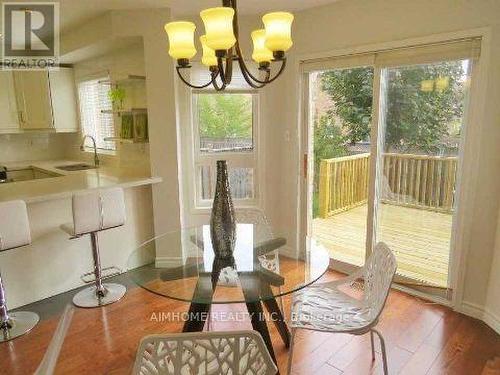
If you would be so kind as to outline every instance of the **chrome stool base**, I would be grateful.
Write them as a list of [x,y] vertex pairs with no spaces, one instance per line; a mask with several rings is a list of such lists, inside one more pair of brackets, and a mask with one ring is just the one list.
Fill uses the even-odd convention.
[[38,323],[40,319],[36,313],[23,311],[17,312],[9,312],[9,319],[8,323],[9,327],[1,328],[0,331],[0,342],[4,342],[9,341],[25,334],[32,330]]
[[125,295],[126,291],[126,287],[120,284],[109,283],[102,284],[106,291],[106,295],[102,297],[98,297],[95,286],[90,287],[83,290],[77,293],[73,298],[73,303],[78,307],[87,308],[91,308],[103,306],[111,304],[118,301]]

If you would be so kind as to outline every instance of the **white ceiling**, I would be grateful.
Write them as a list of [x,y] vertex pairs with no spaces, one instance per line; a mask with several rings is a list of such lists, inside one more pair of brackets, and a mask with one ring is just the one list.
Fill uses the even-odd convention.
[[[220,0],[60,0],[61,31],[81,24],[90,19],[110,10],[123,9],[134,9],[157,8],[170,7],[175,14],[198,14],[200,10],[210,7],[222,5]],[[240,14],[259,14],[270,11],[277,10],[282,10],[295,11],[318,6],[334,2],[338,0],[238,0],[238,9]],[[22,0],[9,0],[13,2],[19,2]]]

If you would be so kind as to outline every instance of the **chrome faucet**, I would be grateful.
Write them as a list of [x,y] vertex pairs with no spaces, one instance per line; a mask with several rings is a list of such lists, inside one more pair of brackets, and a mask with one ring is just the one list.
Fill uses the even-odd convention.
[[99,167],[100,161],[97,152],[96,141],[94,137],[90,135],[84,135],[81,142],[80,149],[81,151],[85,151],[85,142],[86,138],[90,138],[92,140],[94,152],[94,164],[96,168]]

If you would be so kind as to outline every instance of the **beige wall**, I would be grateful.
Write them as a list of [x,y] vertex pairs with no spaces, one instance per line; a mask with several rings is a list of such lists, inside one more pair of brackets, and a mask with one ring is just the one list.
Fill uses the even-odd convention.
[[72,31],[62,36],[61,41],[61,48],[65,56],[77,56],[86,55],[88,51],[104,50],[124,39],[141,37],[144,45],[144,65],[146,76],[146,93],[148,100],[149,149],[152,175],[161,177],[163,181],[153,187],[153,203],[155,215],[155,229],[158,234],[180,227],[179,189],[177,159],[177,130],[174,89],[174,69],[172,61],[167,53],[167,41],[163,27],[170,19],[170,9],[161,9],[129,10],[114,10],[94,19],[83,27]]
[[[419,0],[343,0],[330,5],[297,13],[294,28],[294,47],[285,77],[276,82],[274,89],[277,94],[273,99],[272,126],[275,130],[267,141],[271,144],[280,143],[280,148],[268,148],[267,160],[272,160],[277,167],[271,169],[274,176],[269,177],[279,181],[275,197],[275,216],[280,232],[293,242],[297,225],[297,203],[300,157],[299,153],[298,108],[299,103],[297,57],[315,53],[346,49],[401,40],[488,26],[491,30],[490,51],[482,56],[482,64],[488,66],[488,84],[480,89],[480,94],[484,96],[484,108],[475,108],[483,112],[483,124],[469,124],[473,129],[470,133],[479,133],[472,155],[478,158],[467,172],[477,172],[478,177],[471,186],[473,203],[465,212],[469,230],[469,241],[465,243],[468,253],[466,260],[465,280],[463,301],[473,306],[484,306],[488,287],[490,266],[493,259],[500,186],[500,155],[498,146],[500,142],[500,72],[497,65],[500,60],[500,3],[496,1]],[[291,133],[291,142],[284,142],[287,132]]]
[[[148,116],[150,148],[151,174],[162,178],[162,182],[153,186],[153,201],[155,233],[160,234],[180,228],[180,217],[178,156],[178,146],[174,82],[174,69],[172,60],[167,53],[167,41],[165,37],[164,24],[170,20],[170,11],[166,9],[153,9],[155,10],[123,11],[111,11],[113,30],[113,35],[117,37],[142,36],[144,43],[144,55],[148,103]],[[158,256],[174,259],[181,256],[177,252],[178,246],[158,250]]]

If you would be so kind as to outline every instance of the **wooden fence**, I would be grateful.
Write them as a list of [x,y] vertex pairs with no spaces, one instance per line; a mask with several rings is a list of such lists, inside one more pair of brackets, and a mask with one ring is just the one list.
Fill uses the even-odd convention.
[[[447,157],[407,154],[387,153],[382,155],[383,161],[383,173],[380,186],[380,198],[383,203],[394,204],[449,213],[453,212],[457,165],[457,157]],[[320,166],[319,201],[319,216],[324,218],[366,203],[368,196],[368,186],[370,154],[367,153],[345,157],[322,160]]]
[[[231,193],[233,199],[254,199],[254,182],[253,169],[249,168],[229,168],[229,178]],[[215,190],[216,174],[215,166],[205,165],[200,166],[201,180],[201,184],[200,199],[213,199]]]
[[200,137],[200,152],[211,152],[246,151],[253,151],[253,138],[226,138],[204,137]]

